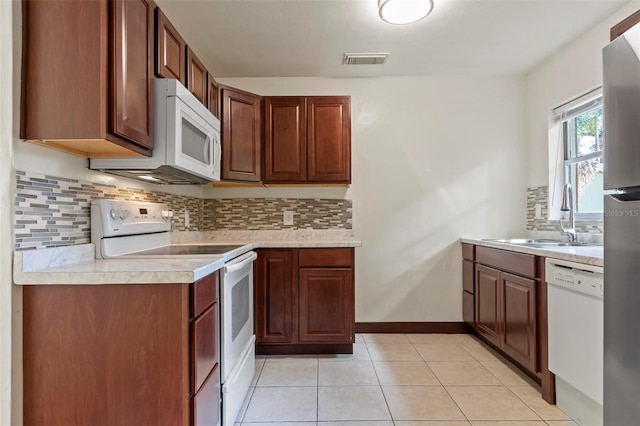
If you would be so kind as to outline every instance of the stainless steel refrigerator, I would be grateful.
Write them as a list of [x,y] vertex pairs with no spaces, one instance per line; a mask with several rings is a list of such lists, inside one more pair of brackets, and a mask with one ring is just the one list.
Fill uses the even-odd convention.
[[606,47],[603,52],[604,72],[604,138],[605,144],[604,189],[616,191],[610,195],[605,195],[604,208],[604,425],[609,426],[635,426],[640,424],[640,25],[636,25]]

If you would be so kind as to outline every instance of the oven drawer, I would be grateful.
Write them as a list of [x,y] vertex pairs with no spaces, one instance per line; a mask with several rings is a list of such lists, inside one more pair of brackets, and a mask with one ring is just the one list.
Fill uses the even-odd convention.
[[299,249],[299,267],[342,267],[349,268],[353,266],[353,248],[317,248],[312,249]]
[[193,283],[190,288],[190,318],[194,318],[201,314],[203,311],[218,299],[218,293],[219,271],[217,271]]
[[211,371],[218,362],[219,357],[218,314],[218,305],[216,302],[200,316],[191,323],[191,389],[194,393],[198,391]]

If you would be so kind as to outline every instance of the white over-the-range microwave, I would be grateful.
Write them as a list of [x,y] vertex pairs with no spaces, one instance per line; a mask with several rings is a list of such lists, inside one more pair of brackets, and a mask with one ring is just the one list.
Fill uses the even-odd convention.
[[221,144],[220,139],[220,121],[191,93],[179,81],[172,79],[154,79],[154,114],[153,153],[151,157],[105,158],[90,158],[88,168],[152,183],[173,184],[203,184],[220,179]]

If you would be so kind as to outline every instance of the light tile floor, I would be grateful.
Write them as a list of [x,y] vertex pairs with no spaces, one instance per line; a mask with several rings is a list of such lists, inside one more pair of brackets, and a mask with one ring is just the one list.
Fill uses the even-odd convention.
[[471,335],[421,334],[358,334],[352,355],[257,356],[256,373],[236,426],[445,426],[578,426],[558,408],[541,399],[539,386],[490,348]]

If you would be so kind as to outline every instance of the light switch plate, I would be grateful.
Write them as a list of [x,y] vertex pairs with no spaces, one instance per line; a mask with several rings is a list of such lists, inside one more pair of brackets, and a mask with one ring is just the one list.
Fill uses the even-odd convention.
[[539,204],[535,204],[534,209],[535,207],[535,219],[542,219],[542,208],[541,204],[537,203]]
[[283,224],[288,226],[293,225],[293,216],[294,212],[292,211],[287,211],[285,210],[283,214]]
[[190,227],[190,219],[189,210],[186,210],[185,208],[185,217],[184,221],[185,225],[186,228]]

